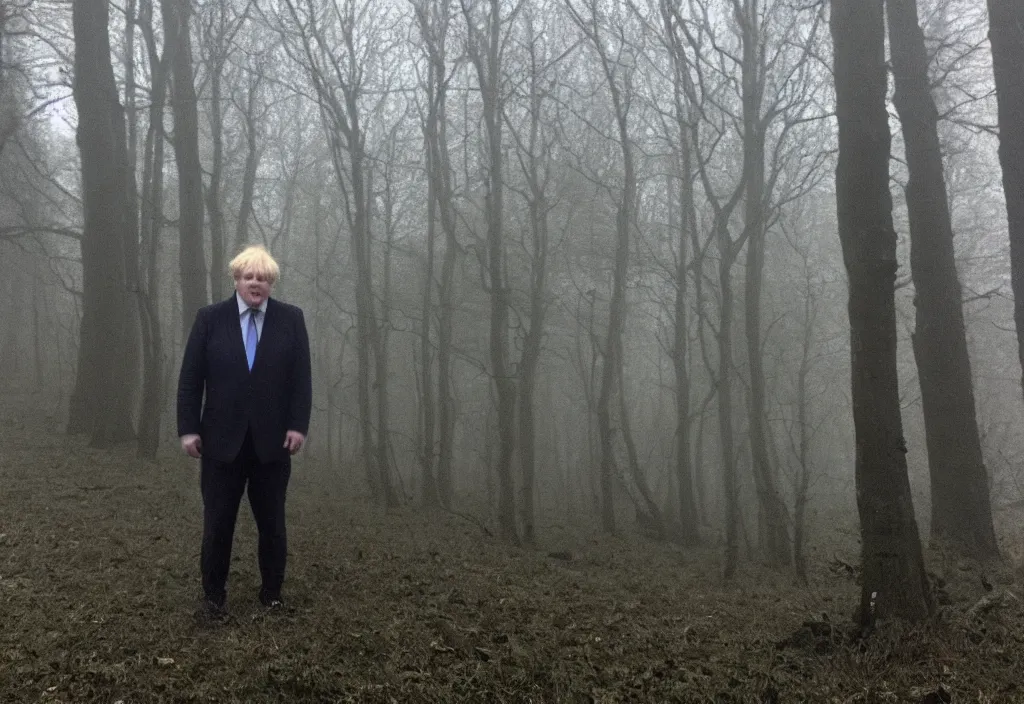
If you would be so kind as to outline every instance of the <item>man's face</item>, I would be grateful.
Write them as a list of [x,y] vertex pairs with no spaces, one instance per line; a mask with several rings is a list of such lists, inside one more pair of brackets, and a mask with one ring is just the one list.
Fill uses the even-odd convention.
[[235,279],[235,286],[236,290],[246,304],[250,307],[259,307],[269,297],[271,289],[271,284],[266,277],[251,270],[247,270],[239,274]]

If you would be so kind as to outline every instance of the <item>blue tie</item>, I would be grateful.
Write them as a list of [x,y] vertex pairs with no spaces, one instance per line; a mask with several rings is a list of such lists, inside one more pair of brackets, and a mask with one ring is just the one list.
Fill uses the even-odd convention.
[[245,341],[245,349],[249,369],[251,370],[254,362],[258,338],[258,332],[256,322],[256,316],[260,310],[252,307],[249,311],[249,319]]

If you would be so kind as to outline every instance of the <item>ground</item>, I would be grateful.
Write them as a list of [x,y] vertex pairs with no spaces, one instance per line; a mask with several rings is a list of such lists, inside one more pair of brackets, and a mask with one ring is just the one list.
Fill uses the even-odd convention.
[[[266,615],[258,605],[253,521],[245,512],[239,522],[229,600],[231,621],[215,628],[195,623],[200,507],[195,467],[173,454],[151,463],[137,461],[130,449],[90,450],[83,439],[58,434],[37,416],[14,412],[0,407],[0,702],[613,702],[1023,702],[1024,613],[1012,567],[987,572],[963,562],[948,569],[940,618],[924,626],[884,625],[864,639],[852,636],[849,623],[858,588],[842,564],[818,553],[808,587],[764,568],[746,564],[734,584],[722,584],[716,549],[697,551],[630,538],[548,536],[537,550],[516,549],[484,534],[474,522],[450,514],[353,506],[325,476],[295,471],[289,501],[290,543],[287,613]],[[984,614],[968,618],[964,612],[986,593],[983,581],[1004,601]]]

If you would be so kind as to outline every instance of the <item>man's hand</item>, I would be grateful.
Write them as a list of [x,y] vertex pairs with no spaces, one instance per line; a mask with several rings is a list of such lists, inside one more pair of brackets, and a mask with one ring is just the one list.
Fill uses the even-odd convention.
[[305,437],[301,432],[290,430],[287,431],[285,440],[283,445],[289,452],[292,455],[296,454],[301,448],[305,441]]
[[197,434],[188,434],[181,436],[181,447],[189,456],[197,459],[201,457],[202,451],[202,444],[200,436]]

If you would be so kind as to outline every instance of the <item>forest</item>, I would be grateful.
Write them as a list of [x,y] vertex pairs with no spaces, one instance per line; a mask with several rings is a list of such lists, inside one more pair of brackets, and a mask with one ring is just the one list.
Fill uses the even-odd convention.
[[[0,701],[482,701],[881,702],[1024,701],[1018,682],[1024,616],[1024,4],[1015,0],[0,0]],[[302,308],[309,334],[313,384],[312,421],[289,486],[289,614],[272,619],[232,592],[233,622],[212,632],[192,624],[202,519],[196,464],[181,452],[175,420],[179,369],[198,310],[235,295],[227,263],[247,244],[264,245],[281,265],[271,296]],[[231,584],[256,580],[254,530],[243,506]]]

